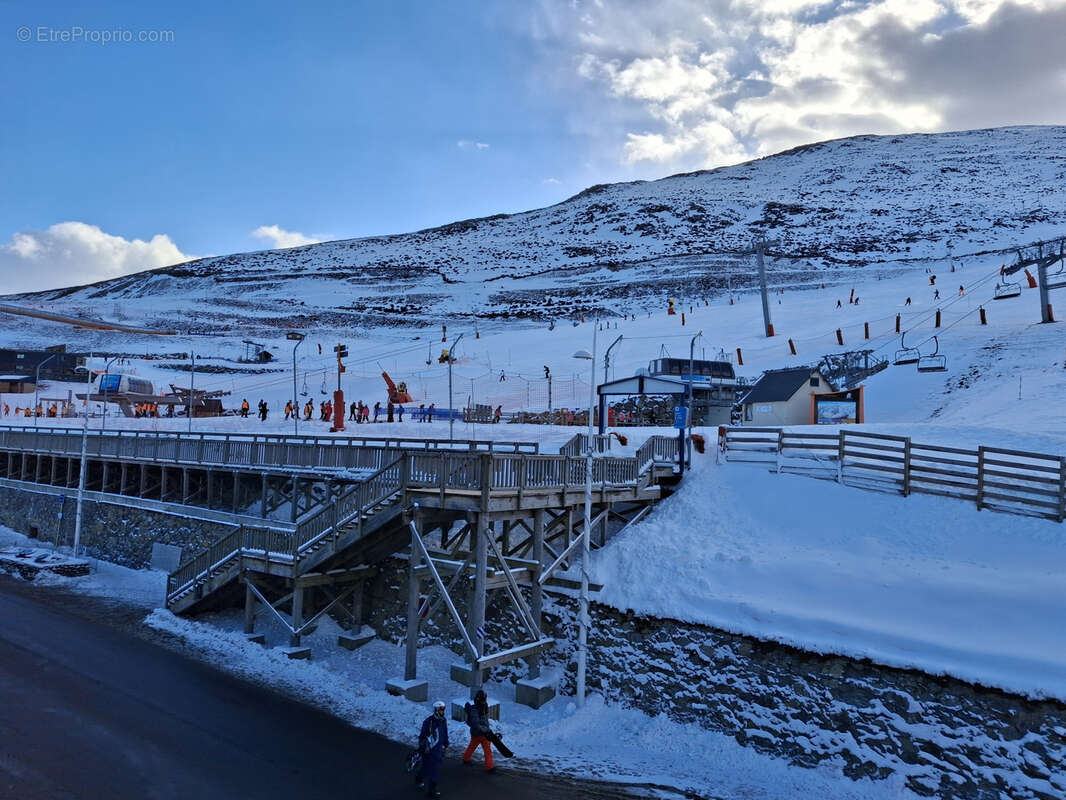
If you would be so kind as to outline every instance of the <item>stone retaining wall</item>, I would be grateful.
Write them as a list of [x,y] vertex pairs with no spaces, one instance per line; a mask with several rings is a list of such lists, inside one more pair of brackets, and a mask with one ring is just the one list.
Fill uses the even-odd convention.
[[[232,530],[229,526],[215,522],[85,500],[83,504],[83,515],[81,536],[82,554],[132,568],[147,568],[151,561],[152,543],[157,542],[177,546],[195,551],[212,543]],[[31,528],[37,528],[37,536],[42,542],[68,546],[73,544],[76,509],[76,493],[74,489],[64,497],[47,493],[0,487],[0,523],[20,533],[31,535]]]

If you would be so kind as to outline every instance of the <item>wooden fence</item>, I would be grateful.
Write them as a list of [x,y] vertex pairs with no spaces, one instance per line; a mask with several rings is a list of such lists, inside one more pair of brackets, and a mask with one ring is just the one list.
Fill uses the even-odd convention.
[[910,438],[843,429],[838,433],[791,431],[779,428],[727,427],[720,429],[720,442],[726,460],[771,465],[776,472],[808,475],[872,490],[939,495],[976,502],[977,508],[1044,518],[1060,522],[1066,518],[1066,457],[983,446],[973,449],[914,443]]

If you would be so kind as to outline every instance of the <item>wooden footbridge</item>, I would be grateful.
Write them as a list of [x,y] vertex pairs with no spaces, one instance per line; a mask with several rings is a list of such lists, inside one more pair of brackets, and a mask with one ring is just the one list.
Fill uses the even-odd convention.
[[[167,607],[180,614],[244,602],[247,633],[252,634],[258,611],[267,612],[289,631],[292,655],[306,655],[300,639],[322,615],[334,609],[348,613],[357,627],[362,621],[362,585],[382,560],[397,554],[408,560],[408,647],[402,691],[417,698],[417,636],[422,620],[445,608],[465,643],[468,680],[476,689],[488,668],[519,659],[526,660],[531,681],[539,678],[539,654],[555,643],[541,632],[543,592],[552,588],[576,588],[578,581],[562,574],[577,552],[584,511],[588,438],[579,433],[556,454],[541,454],[537,443],[147,432],[83,432],[66,428],[1,427],[0,432],[0,486],[66,493],[78,485],[82,462],[85,466],[85,489],[93,500],[223,523],[228,532],[204,550],[186,557],[168,579]],[[646,513],[676,479],[678,443],[674,437],[652,437],[631,456],[611,456],[607,437],[594,437],[592,467],[592,542],[595,547]],[[485,632],[487,595],[498,589],[509,597],[517,619],[495,650]]]

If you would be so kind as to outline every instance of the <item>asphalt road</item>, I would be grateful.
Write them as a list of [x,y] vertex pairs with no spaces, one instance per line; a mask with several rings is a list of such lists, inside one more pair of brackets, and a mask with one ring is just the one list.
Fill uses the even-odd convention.
[[[101,621],[100,601],[55,592],[54,587],[37,587],[0,574],[0,797],[20,800],[82,798],[157,800],[194,800],[260,798],[345,798],[419,798],[402,766],[408,748],[378,735],[350,727],[338,719],[265,688],[234,677],[132,633],[113,621]],[[491,776],[461,766],[454,757],[444,767],[440,788],[446,797],[569,798],[634,797],[618,788],[505,770]],[[131,612],[117,607],[111,610],[117,617]]]

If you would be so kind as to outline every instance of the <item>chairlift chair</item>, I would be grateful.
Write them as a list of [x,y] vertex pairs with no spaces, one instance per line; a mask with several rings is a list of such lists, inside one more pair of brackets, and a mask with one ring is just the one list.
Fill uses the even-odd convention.
[[921,357],[920,351],[916,348],[907,347],[904,341],[906,332],[901,333],[901,344],[900,349],[896,351],[893,361],[894,365],[906,365],[918,363]]
[[938,337],[934,336],[933,339],[935,347],[934,351],[931,355],[921,356],[917,363],[917,371],[921,373],[946,371],[946,356],[939,353],[939,346]]
[[310,394],[308,389],[306,373],[305,373],[303,378],[303,382],[302,389],[299,396],[306,397]]
[[1020,296],[1021,292],[1021,283],[1006,282],[1002,284],[997,283],[995,287],[995,291],[993,299],[997,300],[1002,299],[1007,299]]
[[322,374],[322,382],[320,392],[323,396],[328,394],[326,379],[326,371],[324,370]]

